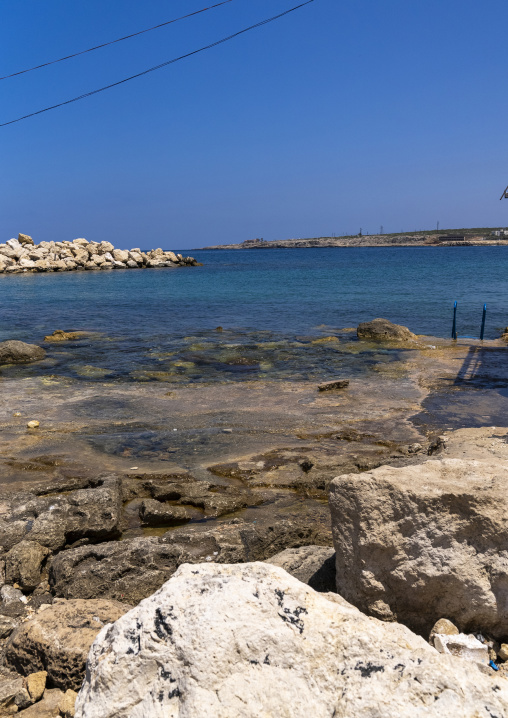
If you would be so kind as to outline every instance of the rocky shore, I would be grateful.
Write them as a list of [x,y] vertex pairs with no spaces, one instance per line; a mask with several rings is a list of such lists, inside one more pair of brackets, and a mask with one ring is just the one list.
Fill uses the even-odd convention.
[[109,241],[91,242],[83,238],[76,239],[72,241],[35,243],[29,235],[19,234],[17,239],[11,239],[0,246],[0,273],[15,273],[61,271],[154,268],[186,266],[199,266],[198,262],[193,257],[184,257],[171,251],[165,251],[160,248],[144,252],[137,248],[129,250],[116,249]]
[[[473,348],[483,383],[490,375],[498,388],[505,381],[506,345],[501,341],[475,347],[448,342],[438,345],[380,318],[358,326],[357,337],[386,351],[396,348],[400,361],[381,366],[375,379],[336,380],[325,385],[182,387],[169,396],[155,386],[75,388],[23,379],[12,396],[2,382],[9,411],[0,416],[0,715],[78,718],[133,718],[206,715],[212,718],[307,717],[428,718],[508,718],[508,471],[508,426],[451,429],[450,408],[439,433],[415,421],[426,400],[449,378],[457,402],[457,362],[466,364]],[[187,423],[193,436],[219,412],[221,423],[227,406],[230,413],[214,437],[215,460],[198,454],[191,469],[125,448],[112,458],[94,455],[80,437],[111,435],[104,422],[108,410],[115,429],[124,435],[132,418],[139,427],[149,417],[180,433]],[[0,364],[46,362],[42,348],[13,341],[0,344]],[[471,382],[478,413],[485,414],[479,379],[459,371],[462,382]],[[48,352],[55,343],[76,341],[68,331],[46,336]],[[84,406],[89,406],[94,419],[84,419]],[[251,421],[251,433],[237,429]],[[265,420],[267,439],[260,440]]]

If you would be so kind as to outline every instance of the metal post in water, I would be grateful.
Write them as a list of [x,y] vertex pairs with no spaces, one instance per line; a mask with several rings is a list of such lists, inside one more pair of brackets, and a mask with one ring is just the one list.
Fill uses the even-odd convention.
[[457,305],[457,301],[454,302],[453,316],[453,320],[451,338],[455,340],[457,339],[456,326],[456,321]]
[[487,306],[488,305],[484,304],[483,309],[482,322],[481,327],[480,338],[483,342],[485,325],[486,316]]

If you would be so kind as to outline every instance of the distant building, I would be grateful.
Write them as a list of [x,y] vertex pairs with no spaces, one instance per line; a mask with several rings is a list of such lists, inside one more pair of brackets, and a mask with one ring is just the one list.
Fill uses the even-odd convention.
[[495,236],[501,237],[502,236],[508,236],[508,230],[506,229],[499,229],[501,230],[496,230],[491,233]]

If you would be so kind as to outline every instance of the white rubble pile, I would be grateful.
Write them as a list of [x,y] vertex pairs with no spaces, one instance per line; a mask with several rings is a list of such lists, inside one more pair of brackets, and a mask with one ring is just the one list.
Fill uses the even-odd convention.
[[138,248],[127,250],[115,249],[110,242],[89,242],[83,238],[61,242],[42,242],[37,246],[28,235],[19,234],[18,239],[11,239],[0,246],[0,273],[42,272],[53,271],[89,270],[190,266],[197,266],[197,261],[191,257],[184,257],[171,251],[165,251],[159,248],[144,253]]
[[76,702],[76,718],[177,718],[204,716],[208,718],[257,718],[261,716],[284,718],[350,718],[358,716],[365,718],[508,718],[508,681],[484,666],[440,653],[404,626],[367,617],[334,593],[318,593],[278,567],[264,563],[236,564],[184,564],[161,589],[100,632],[90,648],[85,679]]

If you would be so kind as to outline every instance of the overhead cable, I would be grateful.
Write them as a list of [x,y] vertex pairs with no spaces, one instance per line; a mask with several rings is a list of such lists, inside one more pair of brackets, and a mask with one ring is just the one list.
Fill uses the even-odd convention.
[[284,12],[255,24],[215,42],[158,65],[150,68],[141,72],[95,90],[83,94],[66,101],[53,105],[6,122],[0,123],[0,127],[6,126],[63,106],[86,98],[117,86],[187,58],[231,40],[249,31],[265,25],[283,17],[315,1],[313,0],[308,0]]
[[143,34],[177,22],[216,8],[233,1],[231,0],[224,0],[216,4],[174,19],[161,23],[157,25],[128,35],[87,49],[58,59],[43,63],[39,65],[4,76],[0,77],[0,81],[20,75],[70,59],[105,47]]

